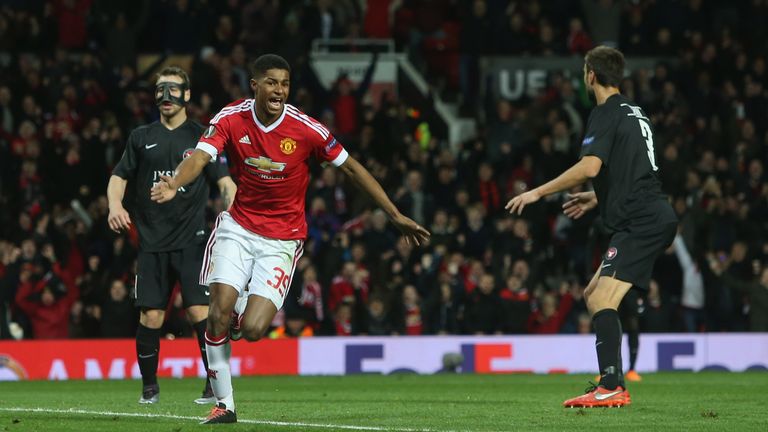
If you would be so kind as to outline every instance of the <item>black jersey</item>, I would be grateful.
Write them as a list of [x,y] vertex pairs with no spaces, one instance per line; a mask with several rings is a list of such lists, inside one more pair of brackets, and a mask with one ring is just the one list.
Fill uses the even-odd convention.
[[209,195],[208,181],[215,181],[229,175],[225,159],[221,158],[214,163],[208,164],[204,170],[205,176],[199,176],[191,183],[179,189],[175,197],[170,202],[159,204],[150,200],[150,189],[159,182],[161,175],[172,176],[176,168],[181,161],[192,154],[203,131],[203,126],[190,120],[173,130],[169,130],[158,121],[138,128],[131,132],[122,158],[113,170],[113,174],[129,181],[134,191],[126,206],[138,230],[141,250],[148,252],[159,252],[181,249],[206,239],[205,224],[205,208]]
[[676,216],[661,190],[653,138],[653,131],[649,120],[642,109],[621,94],[616,94],[608,98],[605,103],[594,108],[589,116],[586,133],[582,145],[581,156],[596,156],[602,160],[601,172],[592,180],[601,216],[607,228],[612,232],[630,229],[641,230],[647,227],[677,221]]

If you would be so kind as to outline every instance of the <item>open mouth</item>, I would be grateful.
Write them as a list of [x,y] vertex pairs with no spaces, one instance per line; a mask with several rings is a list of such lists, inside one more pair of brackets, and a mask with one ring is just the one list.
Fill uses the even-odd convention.
[[282,107],[283,99],[278,97],[273,97],[268,99],[268,106],[273,110],[280,110]]
[[160,105],[164,108],[170,108],[174,105],[170,102],[164,102]]

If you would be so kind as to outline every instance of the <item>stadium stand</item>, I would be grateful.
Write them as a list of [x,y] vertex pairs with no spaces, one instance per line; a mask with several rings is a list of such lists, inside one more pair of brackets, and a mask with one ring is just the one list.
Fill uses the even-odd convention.
[[[560,213],[563,196],[532,206],[522,218],[504,214],[503,205],[516,192],[540,183],[576,160],[590,103],[574,78],[551,74],[539,95],[509,100],[484,95],[479,63],[487,55],[559,58],[579,56],[597,43],[618,46],[626,55],[659,58],[652,68],[637,68],[622,82],[622,91],[646,109],[654,124],[663,184],[681,220],[678,246],[659,259],[641,323],[642,331],[766,331],[768,276],[768,184],[765,171],[768,154],[767,2],[557,0],[553,1],[319,0],[141,1],[31,0],[2,2],[0,20],[0,338],[80,338],[132,336],[137,318],[130,301],[137,238],[134,232],[119,236],[107,229],[106,183],[132,129],[157,119],[151,84],[157,66],[172,61],[190,70],[193,99],[189,112],[203,124],[226,103],[249,95],[247,60],[267,51],[283,55],[293,65],[291,102],[325,123],[382,183],[404,213],[429,227],[434,237],[428,249],[416,249],[401,240],[380,213],[333,169],[314,165],[308,200],[309,237],[284,310],[275,322],[273,335],[587,333],[583,288],[598,263],[604,235],[596,214],[571,222]],[[437,92],[460,105],[459,113],[478,121],[478,135],[454,149],[439,132],[428,137],[415,107],[391,94],[377,102],[358,96],[342,76],[330,90],[323,89],[308,62],[312,40],[356,37],[392,38]],[[192,333],[175,304],[165,331],[174,338]],[[211,195],[209,219],[222,209],[221,199]]]

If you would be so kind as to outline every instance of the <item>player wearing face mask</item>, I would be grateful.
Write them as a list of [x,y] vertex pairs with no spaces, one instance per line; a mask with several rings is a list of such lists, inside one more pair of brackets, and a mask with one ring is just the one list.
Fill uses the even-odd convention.
[[[201,125],[187,118],[186,107],[191,95],[188,76],[180,67],[167,67],[157,75],[155,98],[161,120],[133,130],[128,139],[124,154],[114,170],[108,186],[109,213],[108,224],[117,234],[129,229],[131,224],[135,224],[139,235],[139,254],[133,294],[135,305],[141,308],[140,321],[136,336],[137,357],[143,381],[143,391],[138,403],[156,403],[160,400],[157,379],[159,345],[165,313],[174,285],[179,282],[187,316],[197,334],[201,355],[206,371],[208,367],[204,339],[208,310],[208,288],[197,283],[208,233],[205,221],[205,208],[209,194],[209,182],[216,182],[227,209],[234,198],[236,187],[229,175],[225,157],[218,158],[204,169],[206,175],[179,189],[175,199],[163,206],[150,200],[150,189],[165,175],[171,175],[178,164],[192,153],[204,129]],[[210,384],[207,380],[203,396],[195,401],[202,404],[215,402]],[[131,187],[124,201],[126,186],[130,183]]]

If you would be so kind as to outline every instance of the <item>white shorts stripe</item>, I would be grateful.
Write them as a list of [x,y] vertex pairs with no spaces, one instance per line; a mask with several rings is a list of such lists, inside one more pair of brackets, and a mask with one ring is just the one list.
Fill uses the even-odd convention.
[[201,269],[199,279],[199,284],[207,286],[208,269],[209,269],[212,248],[215,243],[215,236],[222,217],[220,213],[217,218],[213,229],[210,235],[206,245],[203,260],[203,264]]
[[289,274],[288,285],[288,289],[290,289],[290,285],[293,279],[294,272],[298,261],[303,254],[303,249],[304,241],[299,241],[295,252],[293,261],[291,269]]

